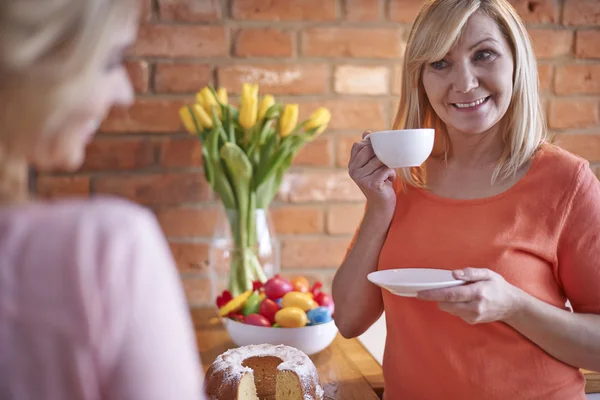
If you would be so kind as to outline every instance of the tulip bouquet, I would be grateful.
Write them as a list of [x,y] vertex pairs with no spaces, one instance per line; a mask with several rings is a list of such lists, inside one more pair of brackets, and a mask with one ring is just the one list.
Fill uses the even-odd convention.
[[259,85],[244,83],[238,108],[229,103],[227,91],[223,88],[204,87],[197,95],[195,104],[186,105],[180,109],[180,117],[186,130],[201,141],[205,176],[211,187],[219,196],[227,213],[234,246],[231,256],[228,289],[234,297],[253,288],[253,281],[265,282],[267,278],[259,262],[256,250],[257,240],[255,232],[255,210],[267,208],[277,193],[283,177],[294,157],[304,144],[311,141],[325,130],[331,117],[327,109],[319,108],[313,112],[309,119],[298,123],[298,104],[283,105],[276,102],[273,96],[265,94],[259,102]]

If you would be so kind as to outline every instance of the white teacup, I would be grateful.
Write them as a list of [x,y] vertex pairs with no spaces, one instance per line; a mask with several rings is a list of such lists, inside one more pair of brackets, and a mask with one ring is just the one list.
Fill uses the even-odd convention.
[[365,138],[370,140],[376,156],[382,162],[389,168],[394,168],[417,167],[424,163],[431,153],[433,148],[434,138],[434,129],[427,129],[407,129],[383,131],[379,131],[368,134]]

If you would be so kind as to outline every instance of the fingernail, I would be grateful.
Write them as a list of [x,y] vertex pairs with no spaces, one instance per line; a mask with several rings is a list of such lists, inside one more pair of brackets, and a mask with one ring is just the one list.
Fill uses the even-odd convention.
[[455,270],[454,273],[456,276],[463,277],[465,275],[463,270]]

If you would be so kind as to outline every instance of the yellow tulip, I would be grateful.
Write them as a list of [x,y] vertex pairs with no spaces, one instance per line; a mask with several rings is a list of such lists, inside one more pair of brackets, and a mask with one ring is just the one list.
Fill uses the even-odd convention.
[[255,125],[257,119],[258,105],[258,84],[253,85],[246,83],[243,84],[241,99],[241,105],[239,115],[239,121],[240,125],[246,129],[249,129]]
[[227,105],[228,103],[228,94],[226,89],[224,88],[219,88],[217,92],[217,95],[218,99],[223,105]]
[[328,109],[324,108],[325,107],[320,107],[312,113],[309,119],[304,128],[307,131],[318,127],[315,133],[315,136],[321,134],[325,130],[331,119],[331,114]]
[[258,114],[258,120],[262,120],[270,107],[275,104],[274,96],[270,95],[265,95],[262,99],[259,109]]
[[280,120],[280,133],[281,137],[285,137],[289,135],[293,131],[297,124],[299,108],[298,104],[289,104],[284,107],[283,113]]
[[208,87],[204,87],[201,91],[197,93],[197,101],[204,109],[208,114],[212,116],[212,108],[214,107],[216,113],[219,118],[221,118],[220,106],[218,104],[217,100],[212,92]]
[[184,106],[179,109],[179,112],[180,118],[185,128],[191,135],[195,135],[198,133],[190,110],[188,106]]
[[203,127],[208,128],[213,128],[213,121],[212,119],[203,107],[198,104],[194,104],[196,105],[193,105],[193,110],[194,116],[198,122],[199,121],[202,125]]

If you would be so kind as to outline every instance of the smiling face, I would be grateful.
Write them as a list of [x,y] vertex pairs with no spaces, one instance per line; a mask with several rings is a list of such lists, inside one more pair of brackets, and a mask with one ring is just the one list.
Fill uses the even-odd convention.
[[436,114],[446,125],[449,133],[458,132],[465,134],[482,134],[494,127],[504,116],[509,106],[512,97],[514,64],[510,45],[493,19],[481,12],[476,12],[468,20],[457,43],[444,58],[423,66],[422,81],[427,96]]

